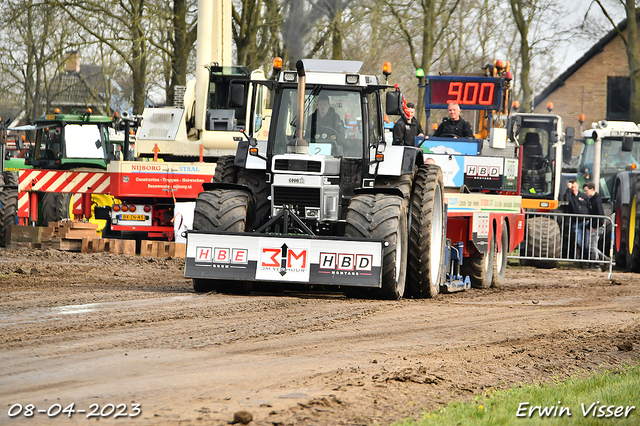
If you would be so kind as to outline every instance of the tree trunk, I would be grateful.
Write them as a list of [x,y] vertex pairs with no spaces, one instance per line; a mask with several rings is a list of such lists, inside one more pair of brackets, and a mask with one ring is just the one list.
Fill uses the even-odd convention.
[[640,54],[638,38],[638,33],[636,17],[636,7],[635,0],[626,0],[627,28],[627,53],[630,76],[630,121],[636,122],[640,122],[640,72],[639,68],[640,64]]
[[[340,60],[344,59],[343,52],[343,40],[341,24],[342,22],[342,15],[343,11],[341,5],[336,4],[335,12],[333,18],[332,26],[331,30],[332,34],[332,59],[336,60]],[[341,4],[341,0],[339,1]]]
[[171,60],[171,79],[166,94],[166,101],[167,105],[174,105],[174,100],[175,86],[182,85],[186,85],[187,68],[187,64],[190,48],[187,40],[186,7],[186,0],[174,0],[173,5],[173,41],[172,45],[173,49]]
[[522,0],[510,0],[514,20],[518,29],[520,36],[520,56],[522,61],[520,79],[522,88],[522,101],[521,106],[525,112],[532,112],[531,98],[532,92],[529,82],[530,68],[530,48],[528,38],[529,23],[525,19],[522,9]]
[[141,27],[141,23],[144,4],[144,0],[138,0],[132,4],[132,14],[134,18],[131,29],[133,38],[132,45],[132,58],[131,62],[133,89],[133,114],[142,114],[145,105],[146,91],[146,68],[147,62],[146,53],[146,41],[144,36],[144,32]]

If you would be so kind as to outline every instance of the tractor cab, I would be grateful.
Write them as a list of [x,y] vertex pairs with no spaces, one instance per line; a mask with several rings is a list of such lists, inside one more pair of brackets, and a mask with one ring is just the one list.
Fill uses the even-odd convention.
[[[640,130],[635,123],[625,122],[603,121],[594,124],[592,129],[583,132],[584,142],[583,149],[579,160],[577,178],[580,186],[587,182],[594,182],[604,200],[610,200],[614,194],[616,178],[620,172],[637,170],[640,165]],[[633,143],[624,144],[625,137]],[[595,176],[599,176],[598,183],[595,182]]]
[[114,149],[109,140],[109,130],[113,122],[111,117],[101,116],[95,116],[88,112],[84,114],[48,114],[35,121],[32,126],[23,126],[35,131],[35,143],[32,147],[28,161],[33,167],[45,169],[68,169],[80,167],[86,167],[106,169],[106,164],[115,158]]

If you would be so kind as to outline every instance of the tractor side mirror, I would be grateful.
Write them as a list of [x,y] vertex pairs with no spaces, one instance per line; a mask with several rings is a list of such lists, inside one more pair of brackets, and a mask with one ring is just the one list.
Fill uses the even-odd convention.
[[565,142],[563,146],[563,163],[570,163],[573,147],[575,136],[575,131],[573,127],[567,127],[565,130]]
[[522,124],[522,117],[519,115],[514,116],[516,117],[512,116],[511,120],[511,124],[507,129],[509,133],[508,136],[510,140],[515,141],[519,138],[520,128],[521,130]]
[[402,93],[399,91],[391,91],[386,93],[386,99],[385,97],[386,105],[386,115],[401,115],[402,111]]
[[626,135],[623,137],[623,141],[621,150],[627,152],[631,152],[633,147],[633,137],[629,135]]
[[244,88],[245,88],[244,84],[238,83],[231,83],[230,88],[230,108],[236,108],[243,107],[245,103],[245,92]]

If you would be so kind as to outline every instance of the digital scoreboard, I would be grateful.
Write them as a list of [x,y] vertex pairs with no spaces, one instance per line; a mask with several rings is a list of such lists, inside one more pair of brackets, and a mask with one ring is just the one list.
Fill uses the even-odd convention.
[[491,77],[483,77],[437,76],[428,78],[428,82],[427,89],[425,94],[426,108],[446,108],[449,103],[456,103],[460,105],[461,109],[483,109],[494,110],[499,108],[501,97],[501,88],[500,79]]

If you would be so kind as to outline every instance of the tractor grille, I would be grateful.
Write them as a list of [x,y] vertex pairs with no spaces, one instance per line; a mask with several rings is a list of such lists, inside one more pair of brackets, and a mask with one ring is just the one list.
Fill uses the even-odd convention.
[[318,161],[296,160],[280,159],[276,159],[274,165],[274,170],[281,171],[311,172],[318,173],[321,171],[322,162]]
[[274,196],[274,205],[281,206],[286,204],[301,207],[320,207],[321,203],[321,193],[320,188],[308,188],[286,187],[273,186]]

